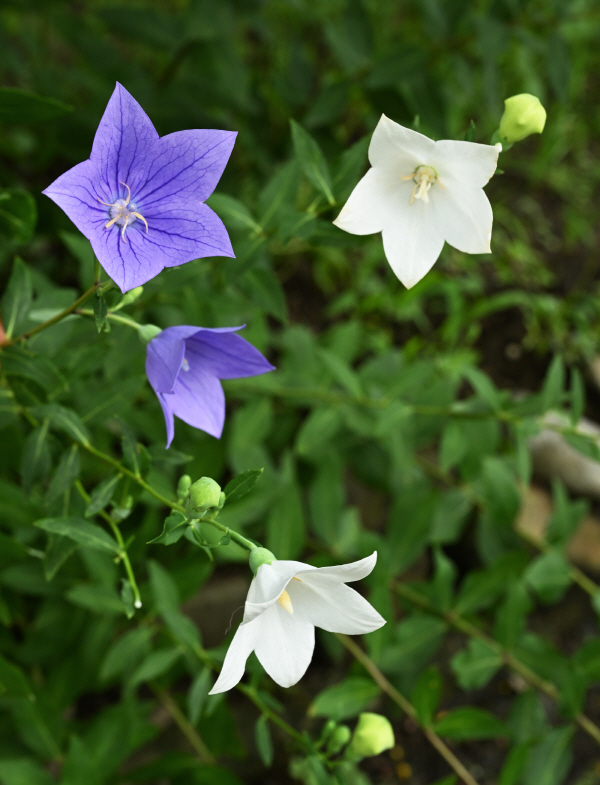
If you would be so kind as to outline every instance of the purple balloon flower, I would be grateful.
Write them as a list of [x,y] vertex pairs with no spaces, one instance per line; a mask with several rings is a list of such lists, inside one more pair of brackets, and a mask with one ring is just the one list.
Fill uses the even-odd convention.
[[167,449],[171,444],[174,434],[174,414],[190,425],[219,438],[222,432],[225,414],[225,402],[223,390],[219,380],[247,377],[261,374],[275,369],[257,349],[234,332],[243,327],[217,328],[213,329],[193,326],[178,326],[165,329],[147,345],[146,374],[162,406],[167,428]]
[[216,187],[232,150],[237,133],[218,130],[190,130],[176,132],[160,138],[147,115],[131,95],[118,82],[96,133],[90,157],[62,175],[43,192],[60,206],[83,234],[88,238],[101,265],[124,292],[140,285],[157,275],[163,268],[175,266],[206,256],[234,256],[227,232],[221,220],[204,202]]

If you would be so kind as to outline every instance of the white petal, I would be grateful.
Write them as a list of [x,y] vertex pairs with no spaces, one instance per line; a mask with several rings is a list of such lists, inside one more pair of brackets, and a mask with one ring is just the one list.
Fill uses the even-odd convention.
[[257,639],[261,636],[261,620],[257,619],[250,624],[242,623],[236,632],[227,652],[220,675],[209,694],[215,694],[226,691],[232,688],[239,682],[243,675],[247,658],[255,648]]
[[383,224],[383,217],[387,209],[388,193],[391,185],[389,175],[379,168],[371,168],[355,187],[339,215],[333,223],[340,228],[352,234],[365,235],[381,231]]
[[328,631],[349,634],[361,634],[371,632],[386,624],[382,616],[357,592],[344,584],[338,582],[330,576],[320,576],[316,570],[297,581],[292,579],[287,589],[296,616],[304,618],[312,624]]
[[429,163],[428,159],[432,156],[436,142],[415,131],[404,127],[384,116],[383,114],[373,134],[369,148],[369,159],[373,167],[380,167],[384,170],[393,169],[396,176],[407,176],[414,172],[416,166]]
[[464,187],[460,189],[449,189],[445,191],[436,193],[430,205],[435,215],[436,224],[445,241],[462,252],[471,253],[487,253],[491,252],[490,244],[493,218],[491,206],[482,188]]
[[320,576],[330,576],[341,582],[348,582],[360,580],[370,574],[374,568],[377,560],[377,552],[375,551],[369,556],[355,562],[342,565],[318,568],[314,574],[315,580]]
[[414,286],[431,268],[441,253],[444,241],[443,233],[435,220],[434,212],[431,208],[434,196],[432,193],[437,184],[430,189],[430,202],[426,203],[416,199],[412,205],[406,204],[402,210],[398,210],[393,220],[386,222],[382,232],[383,245],[387,260],[398,278],[408,288]]
[[256,618],[276,602],[290,580],[297,571],[316,569],[301,562],[286,560],[277,560],[269,564],[263,564],[258,568],[256,577],[253,579],[245,605],[244,616],[244,622],[248,622]]
[[270,607],[260,616],[261,634],[255,648],[256,655],[266,671],[276,683],[283,687],[289,687],[296,683],[305,673],[312,658],[314,647],[314,626],[303,617],[295,612],[290,614],[277,603]]
[[470,187],[482,187],[490,180],[496,169],[499,150],[495,145],[487,145],[455,140],[442,140],[435,143],[435,149],[430,164],[436,171],[444,188],[452,188],[452,181]]

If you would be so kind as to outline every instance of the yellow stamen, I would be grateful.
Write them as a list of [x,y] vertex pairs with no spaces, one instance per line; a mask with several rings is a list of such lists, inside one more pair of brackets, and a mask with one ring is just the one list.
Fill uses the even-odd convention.
[[118,214],[117,216],[109,221],[105,226],[105,228],[109,228],[117,221],[120,216]]
[[141,214],[137,212],[130,213],[143,221],[146,227],[146,233],[148,233],[148,225],[146,220]]
[[286,590],[283,591],[278,599],[278,603],[284,610],[290,614],[293,614],[293,608],[291,600]]
[[125,183],[120,181],[120,184],[122,184],[126,187],[128,191],[128,195],[125,201],[125,205],[126,207],[129,203],[131,196],[131,192],[129,186]]

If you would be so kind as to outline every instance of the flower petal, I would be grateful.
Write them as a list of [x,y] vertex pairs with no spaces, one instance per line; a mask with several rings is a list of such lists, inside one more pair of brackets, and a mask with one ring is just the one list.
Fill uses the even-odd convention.
[[493,219],[492,209],[485,193],[481,188],[463,187],[459,190],[450,188],[438,195],[432,201],[431,207],[435,213],[436,225],[446,242],[464,253],[491,253],[490,245]]
[[138,192],[140,201],[147,205],[152,205],[175,195],[179,198],[204,202],[213,191],[217,184],[229,159],[237,134],[229,131],[196,129],[176,132],[160,138],[145,152],[145,156],[140,165],[145,174],[145,181]]
[[222,255],[233,256],[233,252],[227,232],[220,218],[206,205],[200,203],[191,205],[174,198],[159,214],[156,204],[153,209],[157,211],[144,213],[143,205],[136,205],[148,224],[148,233],[143,222],[139,219],[126,228],[124,240],[121,227],[115,224],[107,229],[104,224],[109,220],[107,211],[102,221],[88,226],[87,235],[102,266],[123,292],[141,285],[157,275],[165,267],[177,266],[201,257]]
[[315,580],[319,576],[329,576],[336,579],[339,582],[350,582],[360,580],[370,574],[376,565],[377,557],[376,551],[369,556],[355,562],[341,565],[319,568],[314,574]]
[[275,603],[294,575],[299,572],[316,569],[301,562],[289,560],[277,560],[269,564],[263,564],[258,568],[256,576],[253,580],[245,605],[244,616],[244,622],[250,621],[266,611],[271,605]]
[[179,331],[175,332],[172,328],[167,328],[149,342],[147,349],[145,369],[149,381],[155,392],[169,393],[173,391],[176,380],[181,368],[185,350],[184,338]]
[[263,633],[260,618],[249,624],[243,623],[239,626],[229,647],[219,677],[209,694],[215,694],[226,691],[232,688],[239,682],[243,675],[247,659],[256,646],[256,642]]
[[276,683],[283,687],[289,687],[295,684],[306,672],[313,655],[315,638],[313,625],[295,613],[291,614],[275,603],[251,624],[260,624],[260,634],[254,648],[257,657],[266,671]]
[[60,207],[83,234],[89,238],[91,233],[103,226],[107,221],[107,208],[100,203],[99,199],[105,201],[103,193],[99,189],[98,175],[95,166],[88,160],[68,170],[42,192],[51,199]]
[[170,396],[157,392],[157,396],[161,406],[165,420],[167,435],[167,439],[166,448],[168,449],[170,446],[174,437],[174,416],[168,402]]
[[421,200],[415,200],[412,205],[406,205],[405,209],[398,211],[393,221],[389,221],[383,228],[382,235],[385,254],[395,274],[408,289],[414,286],[431,268],[441,253],[445,238],[436,222],[431,202],[434,197],[430,197],[430,203],[425,203]]
[[436,143],[429,138],[417,132],[402,126],[387,117],[383,114],[372,136],[369,148],[369,161],[373,167],[379,167],[385,171],[392,170],[397,177],[407,176],[414,172],[417,166],[428,163],[428,158],[432,155]]
[[220,379],[227,379],[240,378],[258,375],[275,369],[254,346],[244,339],[230,332],[218,332],[208,329],[202,329],[186,340],[186,356],[189,362],[197,362]]
[[436,169],[441,182],[444,187],[450,189],[454,183],[473,188],[480,188],[486,185],[496,170],[499,150],[496,146],[462,141],[448,140],[441,140],[436,142],[430,165]]
[[384,216],[387,212],[387,201],[390,188],[390,176],[380,168],[371,168],[354,188],[348,199],[337,218],[333,221],[334,225],[347,232],[358,235],[364,235],[382,231]]
[[217,438],[221,437],[225,415],[225,400],[223,390],[219,381],[216,377],[202,368],[189,365],[189,371],[183,371],[179,374],[173,392],[164,396],[168,398],[168,405],[175,415],[188,424],[204,431]]
[[313,625],[328,631],[349,634],[361,634],[370,632],[384,625],[385,621],[366,599],[357,592],[344,584],[338,582],[330,576],[320,576],[317,570],[290,582],[287,589],[295,615],[308,621]]
[[138,164],[146,157],[148,150],[159,137],[147,115],[138,103],[121,84],[117,83],[96,132],[90,159],[95,164],[101,185],[104,190],[103,201],[112,202],[122,193],[121,183],[127,183],[133,194],[146,179]]

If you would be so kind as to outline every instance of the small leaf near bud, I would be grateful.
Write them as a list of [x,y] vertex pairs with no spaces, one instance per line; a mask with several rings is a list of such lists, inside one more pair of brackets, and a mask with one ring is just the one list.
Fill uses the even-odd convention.
[[501,119],[498,134],[500,141],[509,145],[521,140],[534,133],[542,133],[546,120],[546,111],[537,97],[526,93],[513,96],[505,100],[505,109]]
[[255,576],[260,566],[264,564],[270,564],[274,561],[276,561],[274,554],[270,551],[264,548],[257,547],[250,552],[249,561],[249,566]]
[[346,751],[346,756],[353,759],[360,759],[377,755],[395,745],[394,733],[391,724],[387,718],[381,715],[373,713],[361,713],[350,744]]

